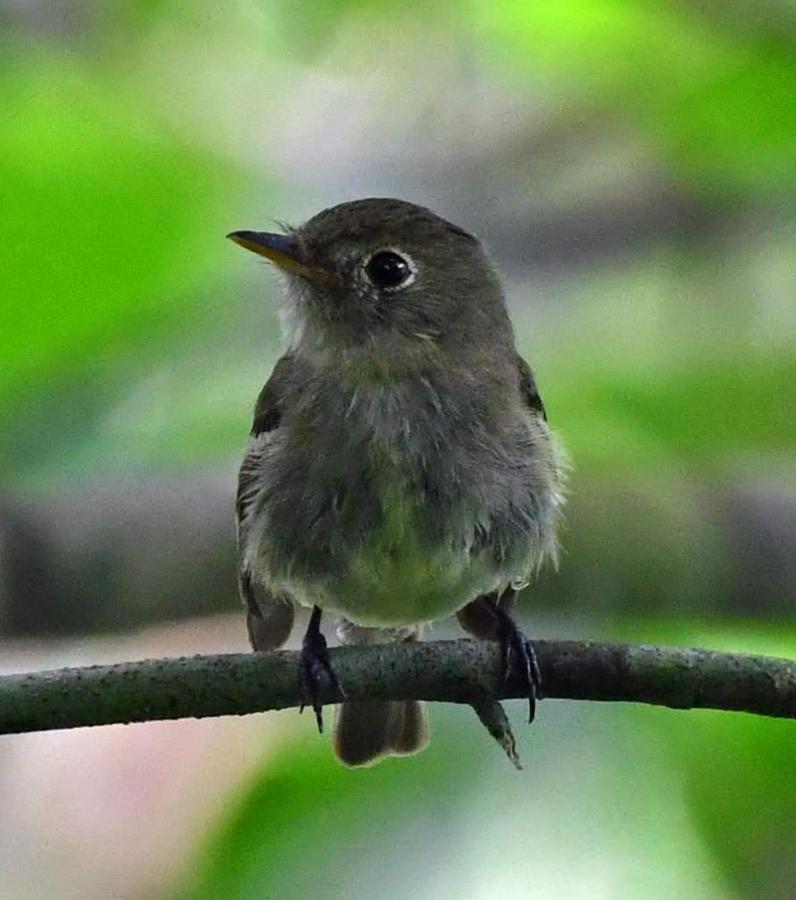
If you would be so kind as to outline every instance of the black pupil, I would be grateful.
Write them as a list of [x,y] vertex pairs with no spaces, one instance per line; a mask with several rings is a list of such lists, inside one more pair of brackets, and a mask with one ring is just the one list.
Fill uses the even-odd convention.
[[394,288],[399,286],[408,278],[410,271],[408,263],[397,253],[390,251],[383,251],[374,254],[367,264],[366,269],[367,276],[374,285],[383,288]]

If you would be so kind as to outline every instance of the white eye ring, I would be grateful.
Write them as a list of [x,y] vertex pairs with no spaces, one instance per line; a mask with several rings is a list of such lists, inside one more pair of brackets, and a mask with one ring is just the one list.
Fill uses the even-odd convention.
[[405,252],[393,247],[381,247],[371,253],[364,261],[362,265],[362,270],[369,283],[383,292],[396,292],[404,289],[413,283],[417,277],[417,266],[412,258]]

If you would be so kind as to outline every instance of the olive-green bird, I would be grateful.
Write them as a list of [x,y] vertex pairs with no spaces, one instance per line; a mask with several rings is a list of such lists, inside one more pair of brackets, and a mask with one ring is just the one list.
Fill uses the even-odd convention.
[[[274,262],[287,277],[286,350],[260,394],[240,475],[237,505],[241,595],[248,608],[249,635],[255,651],[281,647],[291,632],[296,604],[312,609],[302,653],[301,687],[322,725],[318,686],[327,678],[339,688],[320,629],[321,610],[337,616],[341,641],[355,644],[418,640],[426,624],[456,613],[462,625],[475,636],[502,641],[506,666],[514,655],[526,672],[531,715],[542,685],[532,646],[510,616],[513,597],[545,559],[556,555],[556,528],[563,502],[562,465],[530,367],[518,355],[499,276],[477,238],[420,206],[393,199],[363,199],[324,210],[302,226],[282,234],[242,231],[231,233],[232,240]],[[364,765],[386,754],[415,753],[429,741],[426,712],[421,702],[343,702],[335,716],[334,747],[347,765]]]

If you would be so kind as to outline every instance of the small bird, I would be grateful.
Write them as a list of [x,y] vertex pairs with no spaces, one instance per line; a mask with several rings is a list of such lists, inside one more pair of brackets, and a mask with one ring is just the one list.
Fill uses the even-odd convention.
[[[248,609],[248,632],[255,651],[280,648],[291,632],[296,604],[311,609],[299,671],[302,694],[323,727],[319,688],[326,678],[342,693],[320,627],[322,610],[337,616],[339,640],[349,645],[418,640],[427,624],[455,613],[468,633],[501,642],[506,675],[514,658],[526,676],[531,719],[542,684],[532,645],[511,617],[512,600],[545,558],[556,559],[556,528],[563,502],[563,467],[531,369],[518,354],[498,274],[478,238],[425,208],[395,199],[372,198],[343,203],[320,212],[303,225],[280,233],[237,231],[227,236],[276,265],[287,278],[286,349],[256,401],[253,425],[240,472],[237,505],[240,594]],[[368,764],[387,754],[412,754],[428,744],[427,713],[420,702],[346,701],[336,708],[333,743],[340,761],[351,766]]]

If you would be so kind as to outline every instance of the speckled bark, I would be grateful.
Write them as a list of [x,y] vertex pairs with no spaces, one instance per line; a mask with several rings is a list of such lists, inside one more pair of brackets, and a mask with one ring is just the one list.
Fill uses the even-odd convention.
[[[242,714],[299,706],[296,652],[223,655],[155,660],[0,677],[0,734],[150,720]],[[535,645],[542,670],[546,698],[641,702],[679,708],[708,708],[740,711],[776,717],[796,717],[796,660],[717,653],[702,650],[566,641],[536,641]],[[519,696],[519,680],[512,676],[504,688],[500,685],[498,648],[492,643],[461,640],[444,642],[337,648],[331,651],[333,664],[350,699],[419,699],[470,703],[488,713],[486,698],[504,699]],[[330,704],[341,699],[330,690],[324,698]]]

